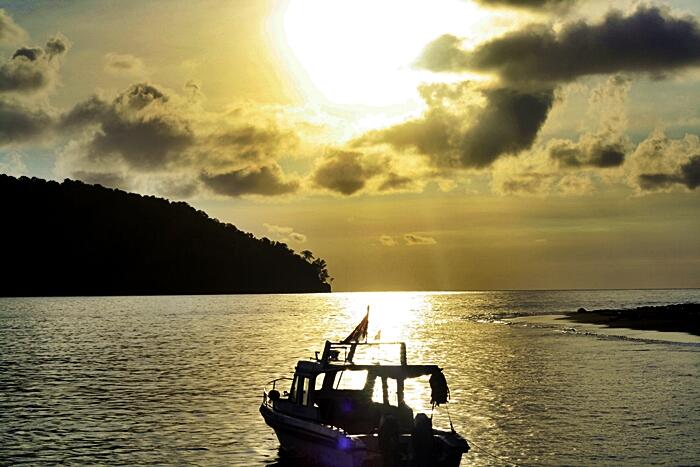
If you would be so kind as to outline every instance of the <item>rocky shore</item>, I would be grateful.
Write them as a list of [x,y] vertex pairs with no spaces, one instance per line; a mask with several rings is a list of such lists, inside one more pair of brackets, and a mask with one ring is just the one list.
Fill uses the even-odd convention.
[[603,325],[613,328],[627,328],[639,330],[652,330],[664,332],[686,332],[700,337],[700,304],[694,303],[685,303],[660,306],[647,306],[630,309],[604,310],[587,310],[581,307],[578,311],[567,313],[562,319],[584,324],[592,324]]

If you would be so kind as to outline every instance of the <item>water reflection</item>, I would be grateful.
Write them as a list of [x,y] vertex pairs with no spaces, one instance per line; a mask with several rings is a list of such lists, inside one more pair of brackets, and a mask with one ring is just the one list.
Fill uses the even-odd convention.
[[[555,333],[551,330],[494,324],[492,319],[512,314],[563,311],[582,306],[589,308],[632,306],[636,304],[700,301],[699,291],[487,292],[457,294],[371,293],[365,294],[29,299],[0,299],[0,458],[3,463],[169,464],[230,465],[289,465],[285,459],[278,460],[278,441],[258,413],[264,384],[278,376],[290,376],[297,361],[322,350],[324,340],[341,340],[352,330],[370,305],[370,341],[380,329],[382,340],[406,340],[409,363],[436,363],[443,368],[452,392],[450,411],[457,430],[498,456],[522,464],[698,464],[700,460],[700,346],[646,342]],[[406,384],[406,399],[416,412],[430,412],[427,380]],[[492,465],[494,460],[475,449],[464,458],[471,465]],[[447,414],[438,408],[436,424],[444,426]],[[395,354],[380,354],[373,358],[395,360]]]

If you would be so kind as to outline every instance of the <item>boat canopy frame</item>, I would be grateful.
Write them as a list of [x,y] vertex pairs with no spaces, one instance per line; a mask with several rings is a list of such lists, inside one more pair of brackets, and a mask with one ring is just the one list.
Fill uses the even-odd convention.
[[[435,373],[442,372],[442,368],[433,364],[408,365],[407,360],[405,342],[382,342],[348,343],[326,341],[320,358],[317,351],[315,361],[321,366],[315,373],[326,373],[346,370],[357,371],[367,370],[370,374],[384,378],[401,379],[411,379],[423,376],[429,376]],[[352,361],[350,356],[354,353],[355,346],[388,346],[387,345],[400,346],[400,364],[357,364]],[[341,350],[347,350],[345,358],[339,359]]]
[[317,351],[315,356],[315,360],[327,366],[331,362],[340,362],[339,358],[341,350],[346,352],[342,362],[352,364],[355,351],[358,346],[399,346],[400,350],[400,365],[407,366],[406,346],[405,342],[333,342],[326,340],[324,345],[324,349],[320,359]]

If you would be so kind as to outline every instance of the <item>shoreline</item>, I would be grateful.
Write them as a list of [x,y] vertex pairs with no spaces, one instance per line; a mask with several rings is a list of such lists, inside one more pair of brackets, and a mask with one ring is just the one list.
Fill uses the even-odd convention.
[[700,337],[700,303],[684,303],[658,306],[646,306],[630,309],[605,309],[588,311],[582,308],[575,312],[566,313],[557,319],[575,323],[601,325],[611,328],[625,328],[637,330],[667,332],[683,332]]

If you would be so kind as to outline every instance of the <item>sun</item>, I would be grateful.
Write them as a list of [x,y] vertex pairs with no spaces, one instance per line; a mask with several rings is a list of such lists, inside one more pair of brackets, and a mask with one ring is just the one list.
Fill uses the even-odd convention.
[[304,90],[307,97],[326,105],[354,109],[358,112],[381,112],[389,117],[414,111],[423,105],[417,90],[420,83],[436,78],[428,73],[414,68],[413,63],[427,43],[444,33],[460,31],[467,34],[485,20],[487,14],[472,3],[462,0],[437,0],[428,2],[423,0],[290,0],[282,11],[278,24],[281,29],[280,38],[289,55],[287,59],[298,81],[307,83]]

